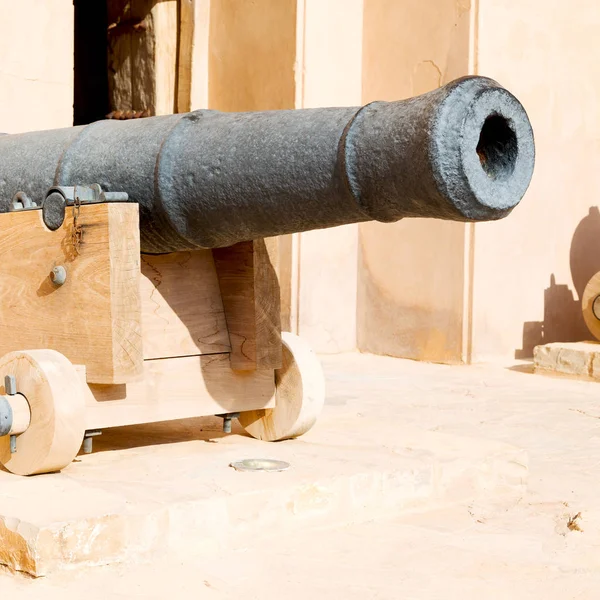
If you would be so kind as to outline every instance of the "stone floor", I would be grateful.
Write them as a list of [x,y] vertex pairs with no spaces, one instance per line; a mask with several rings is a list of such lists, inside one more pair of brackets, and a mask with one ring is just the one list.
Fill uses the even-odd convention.
[[[303,444],[320,445],[328,456],[335,449],[339,465],[364,459],[372,469],[387,473],[389,459],[426,445],[413,435],[446,440],[441,446],[447,454],[436,452],[436,463],[443,472],[445,455],[453,465],[469,448],[487,447],[481,458],[499,456],[500,466],[489,460],[472,461],[491,494],[469,493],[461,500],[459,490],[454,490],[456,502],[417,512],[387,510],[355,520],[351,511],[339,519],[316,521],[293,530],[276,525],[264,535],[248,536],[239,543],[211,547],[192,543],[177,545],[159,558],[130,561],[123,564],[60,572],[35,580],[12,574],[0,575],[0,591],[17,598],[147,598],[245,598],[267,600],[278,598],[345,599],[514,598],[575,599],[600,598],[600,481],[597,474],[600,463],[600,384],[531,375],[523,365],[511,369],[500,366],[450,367],[355,354],[323,358],[328,380],[328,401],[323,418]],[[528,487],[524,493],[514,494],[523,456],[514,447],[526,450],[529,464]],[[98,452],[103,461],[111,460],[111,452]],[[390,449],[390,453],[375,451],[368,444]],[[140,450],[123,448],[124,457]],[[506,469],[512,455],[516,470]],[[470,477],[465,480],[470,486],[477,478]],[[166,448],[177,453],[178,444]],[[165,449],[154,450],[157,458]]]

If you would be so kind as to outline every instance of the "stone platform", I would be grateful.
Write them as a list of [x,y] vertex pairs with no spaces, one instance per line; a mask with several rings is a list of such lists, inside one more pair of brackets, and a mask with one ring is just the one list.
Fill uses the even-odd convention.
[[[201,419],[110,429],[94,441],[94,454],[81,456],[63,473],[23,478],[0,471],[0,563],[38,577],[59,569],[152,559],[185,548],[208,552],[244,546],[262,538],[280,536],[295,530],[356,523],[379,517],[502,495],[516,500],[522,496],[527,476],[527,455],[510,444],[406,427],[395,420],[370,416],[345,409],[343,400],[332,396],[317,427],[300,439],[270,445],[245,436],[238,427],[231,436],[220,433],[220,419]],[[290,462],[290,470],[276,473],[234,471],[229,463],[243,458],[272,458]]]
[[536,373],[564,375],[587,380],[600,380],[600,342],[557,342],[538,346],[534,350],[534,366]]

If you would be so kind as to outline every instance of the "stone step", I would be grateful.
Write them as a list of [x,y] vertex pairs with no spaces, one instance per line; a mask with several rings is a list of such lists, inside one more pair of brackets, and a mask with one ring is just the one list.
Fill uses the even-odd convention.
[[600,380],[600,342],[556,342],[538,346],[534,350],[534,371],[544,374],[566,375],[585,380]]
[[[371,519],[502,494],[517,500],[523,495],[527,477],[527,456],[521,449],[502,443],[403,427],[389,421],[355,416],[325,419],[303,438],[270,445],[244,436],[239,428],[227,437],[217,430],[220,421],[201,419],[111,429],[94,440],[94,453],[82,456],[62,473],[24,478],[0,471],[0,564],[40,577],[58,569],[151,559],[173,549],[213,550],[246,546],[261,538],[279,536],[302,529],[361,522]],[[228,466],[235,460],[264,457],[290,462],[289,470],[281,472],[239,472]]]

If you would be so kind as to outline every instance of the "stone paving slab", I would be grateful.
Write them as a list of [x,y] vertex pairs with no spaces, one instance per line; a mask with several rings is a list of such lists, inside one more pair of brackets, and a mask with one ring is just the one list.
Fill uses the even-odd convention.
[[536,372],[572,376],[580,379],[600,381],[600,342],[556,342],[538,346],[534,350],[534,364]]
[[[598,468],[600,464],[600,405],[597,382],[535,375],[531,363],[467,366],[446,366],[357,354],[322,356],[327,376],[328,394],[323,416],[316,429],[299,442],[317,446],[335,446],[337,459],[343,463],[347,447],[373,447],[369,461],[385,461],[370,467],[384,472],[391,453],[376,448],[416,455],[422,447],[462,470],[457,455],[488,475],[469,477],[470,481],[489,482],[490,462],[480,459],[478,439],[496,440],[527,450],[528,478],[526,494],[516,503],[514,477],[523,467],[510,469],[483,494],[455,480],[454,493],[471,499],[426,511],[434,502],[418,502],[425,510],[396,507],[379,518],[360,522],[361,509],[354,512],[355,522],[340,524],[330,517],[328,527],[310,527],[317,519],[286,519],[281,532],[269,527],[238,542],[219,550],[217,543],[200,547],[198,536],[179,537],[166,553],[101,567],[65,569],[37,579],[0,570],[0,592],[13,600],[114,600],[184,598],[270,600],[395,599],[528,600],[597,600],[600,596],[600,521]],[[111,450],[122,456],[137,452],[132,441],[118,435],[101,451],[110,459]],[[150,439],[144,429],[136,439],[136,444],[167,444],[173,435],[167,431]],[[182,431],[180,443],[196,443],[200,438]],[[323,463],[333,459],[326,448],[322,452]],[[456,442],[454,454],[447,451],[451,439]],[[224,442],[213,432],[206,438]],[[437,449],[430,446],[433,439],[441,441]],[[498,490],[513,490],[504,497]],[[448,489],[443,504],[453,495]]]
[[[81,456],[63,473],[23,478],[0,471],[0,564],[39,577],[59,569],[144,560],[184,548],[200,551],[220,551],[296,530],[361,522],[374,518],[502,494],[515,500],[522,496],[527,477],[527,455],[517,447],[504,443],[405,427],[393,421],[349,413],[333,402],[317,426],[303,438],[270,445],[245,436],[238,428],[227,437],[218,430],[221,420],[199,419],[111,429],[94,441],[94,454]],[[291,469],[277,473],[248,473],[236,471],[229,466],[233,460],[262,457],[288,461]]]

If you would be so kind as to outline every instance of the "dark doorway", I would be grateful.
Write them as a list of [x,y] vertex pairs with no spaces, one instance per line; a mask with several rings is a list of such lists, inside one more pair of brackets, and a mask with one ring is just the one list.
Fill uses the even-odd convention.
[[109,110],[108,82],[107,71],[107,35],[108,21],[106,0],[74,0],[74,113],[73,120],[75,125],[83,125],[105,118]]

